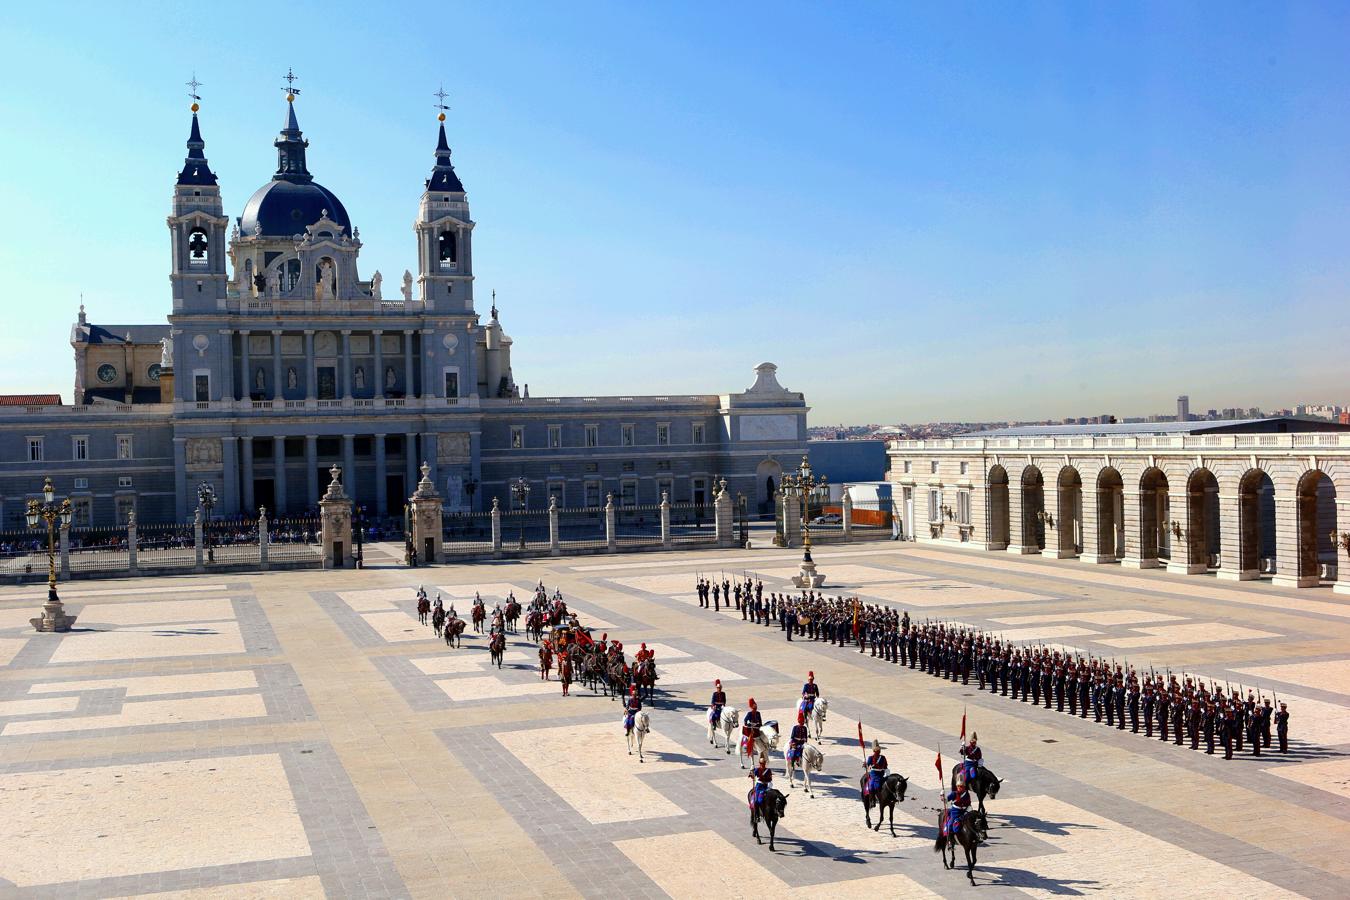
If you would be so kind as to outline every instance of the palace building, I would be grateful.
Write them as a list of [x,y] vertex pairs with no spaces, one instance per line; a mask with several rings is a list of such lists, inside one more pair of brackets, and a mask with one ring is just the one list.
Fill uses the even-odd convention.
[[83,306],[71,334],[76,366],[72,404],[50,395],[11,398],[0,406],[0,510],[4,529],[22,528],[24,508],[50,475],[59,494],[72,498],[76,526],[123,523],[134,513],[141,523],[183,521],[193,515],[199,484],[210,483],[218,497],[216,515],[297,514],[315,508],[336,463],[349,493],[373,515],[399,515],[425,464],[449,511],[513,507],[508,484],[522,477],[532,483],[529,506],[592,507],[660,502],[711,503],[715,483],[723,479],[754,508],[767,509],[782,470],[795,468],[807,445],[804,395],[780,387],[772,363],[761,363],[748,390],[696,395],[533,398],[513,370],[513,346],[493,303],[485,323],[475,307],[474,229],[464,185],[453,166],[442,113],[432,166],[416,207],[417,269],[386,285],[380,271],[362,275],[360,233],[339,197],[311,174],[293,95],[288,95],[283,129],[274,141],[278,168],[235,217],[226,214],[193,103],[186,158],[174,184],[169,230],[171,309],[164,325],[101,325],[90,322]]

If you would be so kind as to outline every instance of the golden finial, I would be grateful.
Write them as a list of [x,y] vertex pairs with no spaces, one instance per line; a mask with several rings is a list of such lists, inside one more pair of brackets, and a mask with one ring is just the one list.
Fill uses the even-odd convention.
[[198,112],[200,107],[197,102],[192,103],[190,108],[193,113]]

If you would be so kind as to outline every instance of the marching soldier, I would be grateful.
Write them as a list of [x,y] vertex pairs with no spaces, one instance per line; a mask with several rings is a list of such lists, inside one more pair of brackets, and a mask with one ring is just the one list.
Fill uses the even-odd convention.
[[1203,727],[1207,747],[1206,752],[1207,755],[1213,755],[1215,747],[1215,736],[1216,714],[1213,704],[1209,703],[1205,710],[1203,718]]
[[1137,734],[1139,730],[1140,698],[1140,691],[1138,681],[1131,679],[1128,695],[1128,705],[1131,722],[1131,732]]
[[1278,739],[1280,753],[1284,754],[1288,752],[1288,730],[1289,714],[1287,710],[1287,704],[1281,702],[1279,711],[1275,713],[1276,731]]

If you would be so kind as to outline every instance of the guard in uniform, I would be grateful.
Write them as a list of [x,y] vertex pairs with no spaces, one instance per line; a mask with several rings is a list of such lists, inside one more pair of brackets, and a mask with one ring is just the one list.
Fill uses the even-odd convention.
[[888,772],[888,763],[878,739],[874,739],[872,747],[873,751],[864,764],[867,771],[867,779],[864,786],[864,796],[870,796],[880,789]]
[[806,717],[804,713],[798,712],[797,721],[790,732],[788,749],[786,755],[789,770],[794,763],[801,763],[804,747],[808,739],[808,730],[806,724]]
[[634,727],[636,714],[642,709],[642,703],[637,691],[637,686],[633,685],[630,689],[630,694],[626,701],[624,711],[624,728],[625,734],[629,733]]
[[762,804],[765,794],[772,782],[773,776],[768,761],[767,750],[760,754],[758,763],[751,771],[748,776],[753,780],[754,784],[747,798],[751,810],[758,809]]
[[1128,705],[1131,724],[1131,732],[1137,735],[1139,728],[1140,700],[1140,691],[1138,681],[1131,679],[1128,694]]
[[747,704],[749,708],[742,720],[742,745],[746,755],[752,755],[754,750],[754,742],[758,735],[763,723],[762,715],[758,709],[756,702],[753,698],[749,698]]
[[1284,754],[1288,752],[1288,728],[1289,716],[1286,703],[1281,702],[1279,711],[1274,714],[1275,721],[1276,733],[1278,740],[1280,753]]
[[[708,713],[708,720],[710,724],[715,729],[720,721],[720,717],[727,701],[726,694],[722,687],[720,679],[714,681],[714,690],[711,697]],[[715,742],[710,740],[711,743]]]
[[812,713],[815,703],[819,696],[819,686],[814,682],[814,671],[808,671],[807,681],[803,685],[799,710],[808,716]]

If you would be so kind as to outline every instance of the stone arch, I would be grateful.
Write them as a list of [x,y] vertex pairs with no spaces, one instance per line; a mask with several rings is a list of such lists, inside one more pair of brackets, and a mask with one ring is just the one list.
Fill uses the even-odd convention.
[[1006,549],[1010,542],[1010,524],[1009,484],[1007,471],[1002,465],[993,465],[987,475],[988,499],[988,534],[987,539],[989,549]]
[[1265,562],[1276,557],[1275,528],[1275,489],[1273,481],[1269,474],[1261,468],[1252,468],[1243,473],[1238,486],[1239,536],[1238,565],[1241,579],[1254,579],[1268,567]]
[[1124,482],[1121,474],[1115,467],[1105,466],[1098,474],[1096,485],[1097,523],[1097,553],[1100,561],[1121,559],[1125,552],[1124,511],[1123,507],[1124,493]]
[[1333,480],[1321,469],[1309,469],[1298,478],[1296,490],[1295,520],[1297,540],[1296,554],[1298,586],[1316,585],[1321,579],[1323,565],[1336,563],[1336,543],[1332,533],[1337,530],[1336,491]]
[[1056,530],[1060,557],[1077,556],[1083,552],[1082,478],[1078,470],[1069,464],[1060,469],[1057,479],[1057,505],[1054,526]]
[[763,510],[765,505],[772,502],[782,478],[782,466],[777,460],[769,458],[760,462],[756,469],[756,501]]
[[1202,573],[1218,566],[1221,543],[1221,527],[1218,497],[1219,485],[1216,475],[1208,468],[1200,467],[1191,471],[1187,477],[1184,513],[1185,527],[1184,534],[1172,559],[1178,568],[1183,566],[1188,574]]
[[1166,474],[1158,467],[1150,466],[1141,474],[1139,485],[1139,542],[1141,565],[1145,567],[1155,567],[1170,556],[1171,536],[1170,524],[1169,483]]
[[1023,469],[1020,486],[1022,502],[1022,522],[1023,532],[1029,539],[1024,542],[1039,551],[1045,549],[1045,531],[1044,478],[1040,469],[1034,465],[1028,465]]

